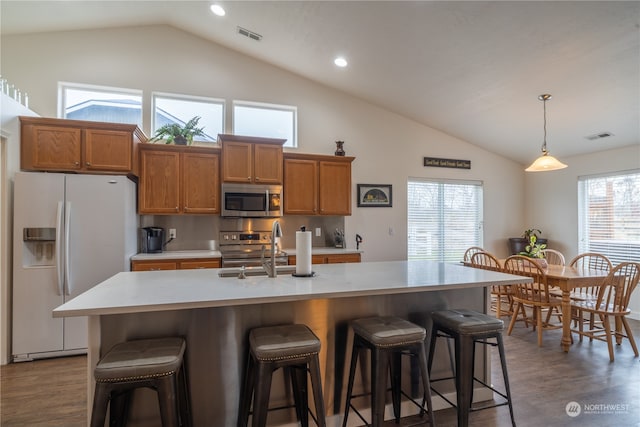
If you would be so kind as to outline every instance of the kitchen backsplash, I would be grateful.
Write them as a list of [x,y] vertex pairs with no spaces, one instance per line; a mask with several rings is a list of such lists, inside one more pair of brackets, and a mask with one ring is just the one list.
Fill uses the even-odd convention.
[[[267,231],[271,230],[273,219],[252,218],[236,219],[212,216],[184,215],[167,216],[163,215],[140,215],[140,227],[155,226],[164,228],[167,240],[171,228],[176,229],[176,238],[165,246],[165,251],[219,249],[218,242],[220,231],[244,230]],[[335,230],[344,230],[344,216],[286,216],[279,218],[283,233],[281,248],[295,248],[295,232],[299,230],[301,226],[305,226],[307,230],[312,232],[312,247],[333,247]],[[321,236],[316,236],[316,228],[321,228]],[[347,246],[349,246],[349,239],[347,239]]]

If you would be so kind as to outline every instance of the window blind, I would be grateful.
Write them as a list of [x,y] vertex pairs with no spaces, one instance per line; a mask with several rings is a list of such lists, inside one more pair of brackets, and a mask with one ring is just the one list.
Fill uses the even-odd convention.
[[614,175],[585,177],[579,177],[578,184],[579,252],[597,252],[606,255],[614,265],[627,261],[640,262],[640,171],[631,171]]
[[482,246],[483,233],[482,228],[482,185],[478,182],[471,182],[439,181],[410,179],[408,183],[408,260],[433,260],[447,262],[456,262],[462,260],[465,250],[471,246]]

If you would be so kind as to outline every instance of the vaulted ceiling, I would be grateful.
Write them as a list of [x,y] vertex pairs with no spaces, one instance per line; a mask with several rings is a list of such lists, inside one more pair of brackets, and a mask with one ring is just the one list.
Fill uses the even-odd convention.
[[[524,164],[538,156],[543,138],[543,106],[537,96],[547,92],[554,96],[547,104],[548,149],[558,158],[636,144],[640,144],[640,2],[580,1],[272,1],[218,1],[227,11],[224,17],[213,16],[208,7],[214,1],[1,1],[1,35],[36,32],[158,24],[171,25],[370,102]],[[238,34],[238,26],[263,36],[259,42]],[[332,62],[336,55],[345,55],[350,65],[338,69]],[[592,140],[587,137],[606,133],[612,136]]]

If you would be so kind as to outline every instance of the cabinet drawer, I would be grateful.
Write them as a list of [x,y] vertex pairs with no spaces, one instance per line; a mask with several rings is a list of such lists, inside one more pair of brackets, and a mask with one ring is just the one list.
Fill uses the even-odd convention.
[[197,269],[216,268],[220,268],[221,264],[220,259],[213,259],[211,260],[200,260],[196,261],[192,260],[188,261],[181,261],[179,265],[179,269]]
[[145,271],[168,270],[177,270],[177,261],[132,261],[132,271]]

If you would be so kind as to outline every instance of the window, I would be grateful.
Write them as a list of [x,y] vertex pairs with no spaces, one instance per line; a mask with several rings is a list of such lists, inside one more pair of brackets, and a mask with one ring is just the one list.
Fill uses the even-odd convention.
[[482,184],[478,182],[436,181],[410,179],[408,183],[408,260],[433,260],[447,262],[456,262],[462,260],[465,250],[472,246],[482,246],[482,228],[483,220],[482,216],[483,194]]
[[597,252],[606,255],[614,265],[627,261],[640,262],[640,171],[627,172],[614,175],[587,177],[580,177],[578,182],[579,252]]
[[153,113],[152,124],[152,135],[155,134],[156,130],[164,125],[174,123],[183,125],[196,116],[200,117],[197,127],[202,127],[206,135],[196,137],[198,141],[216,142],[218,133],[224,133],[224,108],[225,104],[224,100],[209,98],[167,94],[163,93],[153,93],[152,98],[153,105],[152,109]]
[[58,87],[59,91],[59,100],[58,117],[69,119],[135,124],[142,128],[142,91],[98,86],[92,86],[61,82]]
[[297,147],[297,108],[292,106],[234,101],[233,106],[233,134],[240,135],[276,138],[287,139],[283,147]]

